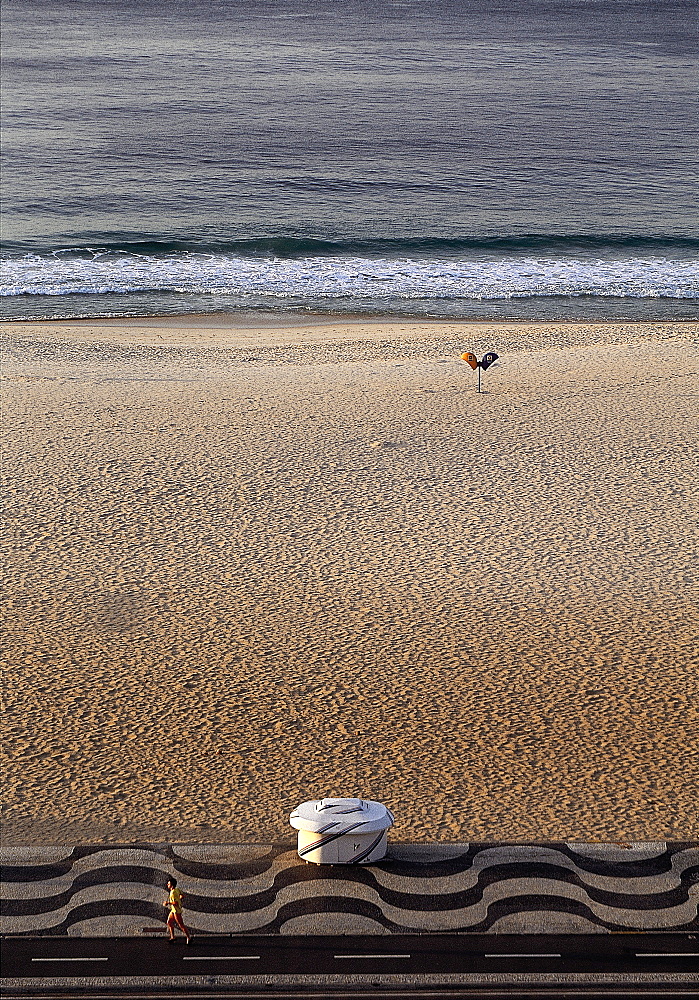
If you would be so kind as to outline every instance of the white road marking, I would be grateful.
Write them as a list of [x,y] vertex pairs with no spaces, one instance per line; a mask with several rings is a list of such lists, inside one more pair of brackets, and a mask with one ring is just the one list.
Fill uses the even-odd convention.
[[412,957],[408,954],[388,954],[383,953],[379,954],[338,954],[334,955],[334,959],[408,959]]
[[561,954],[555,953],[496,953],[492,954],[485,954],[484,957],[489,958],[513,958],[517,957],[528,958],[553,958],[551,957],[562,958]]
[[258,960],[262,957],[259,955],[227,955],[223,956],[219,955],[215,956],[199,956],[201,955],[192,956],[186,955],[188,956],[183,956],[183,960],[213,961],[218,960],[226,961],[245,960]]
[[699,952],[695,953],[683,952],[685,953],[636,953],[636,957],[699,957]]
[[55,958],[32,958],[31,962],[105,962],[109,960],[107,957],[59,957]]

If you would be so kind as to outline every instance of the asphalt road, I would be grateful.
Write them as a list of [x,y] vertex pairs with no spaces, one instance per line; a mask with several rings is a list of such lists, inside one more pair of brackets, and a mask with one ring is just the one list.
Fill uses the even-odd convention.
[[350,978],[397,974],[418,980],[421,975],[484,973],[495,974],[610,973],[632,977],[636,974],[694,974],[699,982],[699,935],[684,933],[629,933],[588,935],[540,935],[444,934],[360,936],[200,936],[187,947],[181,937],[173,944],[164,938],[5,937],[2,943],[2,978],[113,977],[308,975],[338,975]]

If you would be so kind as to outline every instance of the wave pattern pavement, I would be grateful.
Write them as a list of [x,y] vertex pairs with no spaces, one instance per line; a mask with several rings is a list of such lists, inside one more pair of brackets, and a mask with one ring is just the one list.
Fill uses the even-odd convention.
[[289,845],[140,845],[113,847],[7,848],[2,855],[2,933],[26,935],[137,935],[165,928],[164,887],[168,876],[174,874],[185,895],[187,923],[198,933],[263,933],[394,933],[424,931],[516,933],[583,933],[621,931],[673,931],[699,929],[699,843],[641,843],[624,845],[558,843],[542,844],[391,845],[388,857],[372,866],[318,866],[305,864]]

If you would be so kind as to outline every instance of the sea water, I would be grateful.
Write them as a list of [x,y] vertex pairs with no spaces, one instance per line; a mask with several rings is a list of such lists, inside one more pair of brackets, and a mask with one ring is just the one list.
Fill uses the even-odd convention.
[[699,317],[697,6],[693,0],[236,0],[4,0],[2,315],[8,319],[233,311],[504,318],[673,319]]

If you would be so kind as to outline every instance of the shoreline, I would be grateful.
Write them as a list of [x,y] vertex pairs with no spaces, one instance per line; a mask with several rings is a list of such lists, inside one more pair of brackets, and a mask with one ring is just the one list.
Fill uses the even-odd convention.
[[42,326],[46,325],[67,326],[129,326],[173,325],[178,327],[237,328],[251,329],[271,327],[277,330],[297,326],[325,326],[329,327],[358,325],[443,326],[509,326],[522,327],[559,325],[566,326],[656,326],[675,325],[682,326],[699,323],[699,318],[603,319],[544,319],[484,317],[478,318],[441,317],[382,314],[285,313],[237,310],[229,312],[205,313],[151,314],[107,317],[91,317],[36,319],[14,319],[0,318],[0,326]]
[[[215,837],[241,843],[285,839],[290,809],[311,797],[359,795],[385,802],[396,814],[399,841],[676,840],[697,838],[692,730],[697,720],[699,623],[690,536],[698,510],[690,429],[698,413],[697,324],[530,326],[449,324],[436,335],[421,324],[238,331],[163,327],[144,327],[7,325],[5,460],[9,499],[6,694],[8,699],[5,834],[6,844],[150,841]],[[459,350],[500,347],[502,365],[486,373],[481,395]]]
[[138,314],[119,316],[94,316],[39,318],[0,318],[0,325],[101,325],[105,326],[122,325],[126,326],[157,325],[224,327],[263,328],[267,327],[284,328],[291,326],[336,326],[362,324],[373,325],[391,324],[412,325],[501,325],[508,326],[581,325],[605,326],[626,325],[657,325],[699,323],[699,317],[638,319],[634,318],[619,319],[614,317],[581,319],[577,318],[530,318],[423,316],[404,314],[297,312],[242,310],[211,312]]

